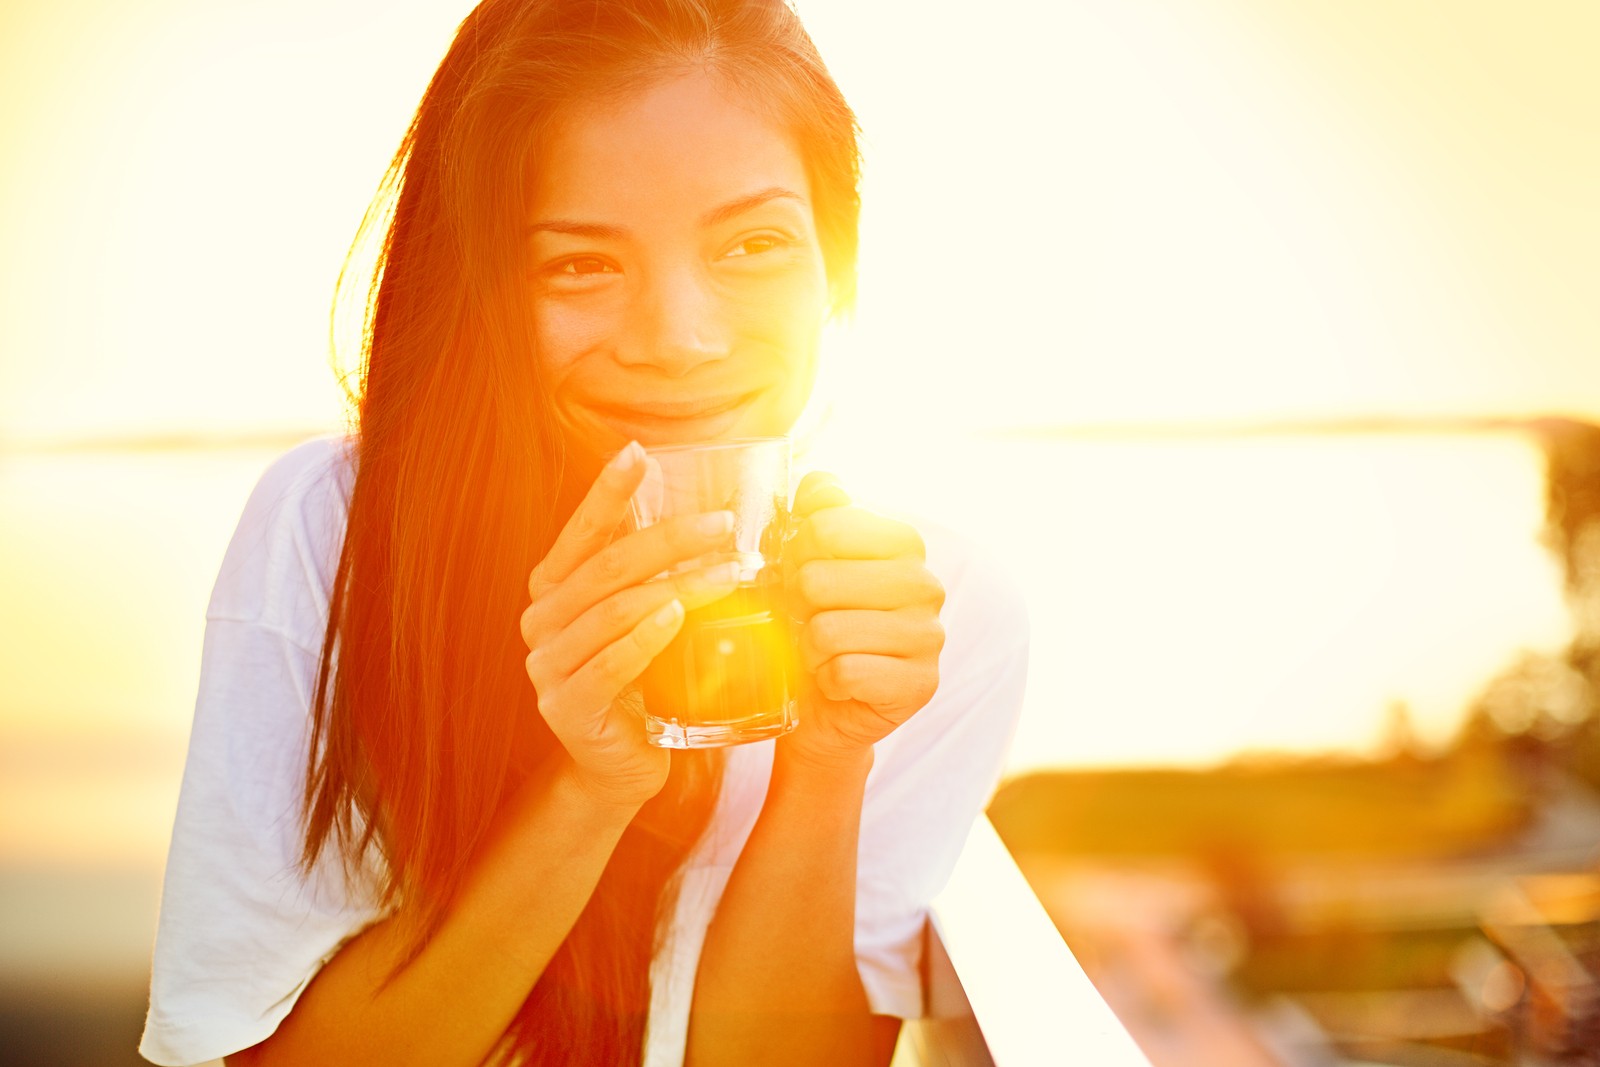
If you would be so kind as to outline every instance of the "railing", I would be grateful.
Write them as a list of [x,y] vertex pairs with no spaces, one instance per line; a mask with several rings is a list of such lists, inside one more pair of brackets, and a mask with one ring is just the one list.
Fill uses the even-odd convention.
[[934,900],[926,935],[927,1018],[906,1022],[892,1067],[1014,1067],[1080,1065],[1087,1067],[1149,1067],[1149,1062],[1077,963],[985,816],[973,827],[947,888]]

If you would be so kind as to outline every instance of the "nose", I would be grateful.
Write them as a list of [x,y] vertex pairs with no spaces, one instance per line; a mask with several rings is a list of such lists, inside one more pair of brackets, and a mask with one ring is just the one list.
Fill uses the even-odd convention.
[[618,352],[618,360],[626,365],[655,367],[671,377],[684,377],[701,365],[725,359],[732,352],[732,338],[725,314],[724,303],[702,272],[687,266],[657,273],[649,279],[630,309],[630,323]]

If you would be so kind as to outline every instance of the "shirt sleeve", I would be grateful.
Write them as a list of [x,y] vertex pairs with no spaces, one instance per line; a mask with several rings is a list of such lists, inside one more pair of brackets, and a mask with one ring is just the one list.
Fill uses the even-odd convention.
[[942,531],[925,530],[929,566],[946,586],[947,599],[941,617],[946,629],[939,690],[930,703],[878,745],[864,800],[859,849],[855,944],[858,967],[873,1013],[918,1018],[924,1011],[921,961],[927,905],[948,880],[974,818],[983,810],[999,779],[1021,711],[1028,656],[1028,624],[1022,595],[1004,572]]
[[309,705],[318,657],[310,637],[317,630],[316,605],[325,602],[326,544],[317,541],[327,516],[303,494],[307,457],[292,453],[268,472],[252,497],[228,551],[208,612],[194,720],[164,881],[153,963],[150,1005],[139,1052],[155,1064],[199,1064],[256,1044],[274,1031],[321,965],[377,916],[369,880],[348,887],[336,849],[327,847],[309,876],[300,870],[301,802],[309,740]]

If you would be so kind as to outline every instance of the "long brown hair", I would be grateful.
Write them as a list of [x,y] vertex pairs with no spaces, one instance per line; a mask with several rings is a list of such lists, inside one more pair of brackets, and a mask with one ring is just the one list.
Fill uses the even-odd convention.
[[[767,113],[794,136],[811,178],[816,223],[836,310],[853,298],[858,207],[856,121],[792,11],[775,0],[485,0],[463,22],[416,113],[363,225],[363,236],[382,235],[364,303],[356,474],[314,695],[303,860],[308,870],[331,840],[352,872],[376,849],[382,902],[403,921],[414,958],[459,889],[492,817],[512,788],[559,746],[538,715],[518,627],[529,572],[550,546],[583,487],[540,381],[522,287],[520,223],[543,132],[566,102],[634,91],[672,73],[698,68]],[[708,820],[717,789],[716,762],[676,753],[668,783],[625,833],[584,912],[534,988],[500,1046],[504,1058],[526,1063],[637,1063],[640,1059],[657,916],[672,876]]]

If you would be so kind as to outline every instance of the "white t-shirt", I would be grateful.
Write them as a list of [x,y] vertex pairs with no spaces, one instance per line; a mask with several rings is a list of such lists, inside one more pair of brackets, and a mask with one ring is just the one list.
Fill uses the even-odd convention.
[[[162,895],[149,1010],[139,1052],[157,1065],[190,1065],[221,1057],[259,1042],[274,1031],[319,968],[362,929],[383,917],[366,888],[348,890],[332,848],[308,878],[297,871],[312,689],[343,532],[351,476],[349,440],[327,436],[285,453],[260,478],[230,544],[208,607],[199,692]],[[947,881],[970,824],[993,792],[1020,709],[1026,669],[1027,625],[1020,595],[1001,573],[944,530],[922,528],[930,567],[947,588],[940,689],[925,707],[878,745],[865,793],[859,839],[855,947],[861,977],[873,1012],[913,1019],[922,1014],[921,933],[927,904]],[[708,830],[685,862],[675,915],[652,964],[645,1067],[675,1067],[682,1062],[695,969],[708,924],[762,804],[776,741],[728,749],[722,792]]]

